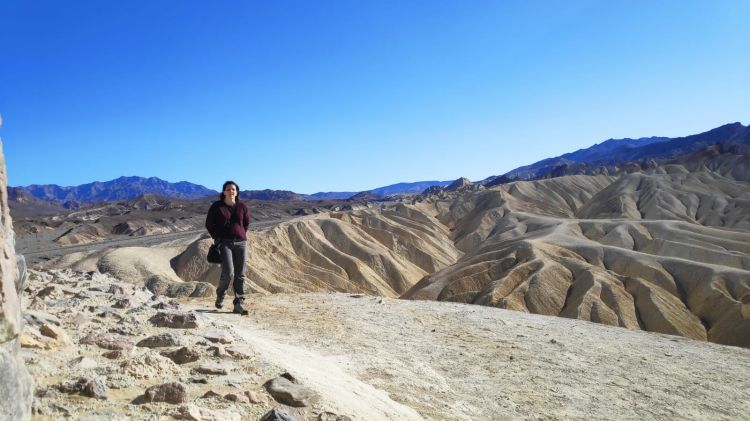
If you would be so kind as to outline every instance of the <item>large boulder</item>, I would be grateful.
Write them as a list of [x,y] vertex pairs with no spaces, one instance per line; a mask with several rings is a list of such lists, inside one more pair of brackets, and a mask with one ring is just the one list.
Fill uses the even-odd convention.
[[[9,211],[7,189],[7,176],[2,147],[0,140],[0,247],[4,251],[0,255],[0,403],[0,419],[27,420],[31,417],[32,394],[33,386],[32,379],[18,355],[19,347],[19,340],[22,330],[21,306],[19,293],[23,279],[19,274],[14,245],[15,240]],[[0,116],[0,126],[2,121]]]

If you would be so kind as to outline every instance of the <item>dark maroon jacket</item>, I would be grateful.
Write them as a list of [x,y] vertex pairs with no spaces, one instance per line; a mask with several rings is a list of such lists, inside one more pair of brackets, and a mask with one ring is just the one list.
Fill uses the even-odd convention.
[[206,220],[206,227],[212,238],[216,239],[243,240],[247,240],[246,232],[249,228],[250,220],[250,214],[248,206],[243,202],[237,201],[234,207],[229,206],[222,200],[218,200],[211,205],[208,212]]

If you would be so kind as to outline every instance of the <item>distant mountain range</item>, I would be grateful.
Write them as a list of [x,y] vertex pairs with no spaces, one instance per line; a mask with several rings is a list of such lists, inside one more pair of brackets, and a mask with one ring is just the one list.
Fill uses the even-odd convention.
[[392,196],[402,194],[418,194],[429,188],[434,186],[443,187],[451,184],[453,180],[448,181],[426,181],[407,183],[399,183],[377,188],[371,190],[360,192],[321,192],[309,195],[302,196],[308,200],[322,200],[349,199],[359,194],[368,193],[376,197],[378,196],[383,197]]
[[[656,137],[633,139],[610,139],[587,148],[517,168],[499,176],[491,176],[477,183],[487,186],[510,182],[516,179],[532,179],[577,173],[614,172],[623,164],[634,163],[642,168],[648,160],[665,161],[695,152],[720,142],[732,142],[750,144],[750,128],[738,123],[731,123],[697,135],[676,138]],[[122,177],[106,182],[96,182],[67,188],[56,185],[38,185],[10,188],[11,200],[29,205],[39,205],[38,201],[68,208],[77,208],[82,203],[127,200],[150,194],[182,199],[195,199],[218,195],[217,191],[189,182],[171,183],[155,177]],[[280,190],[249,190],[240,192],[245,200],[339,200],[353,199],[371,200],[403,194],[417,194],[431,188],[440,188],[451,185],[452,181],[426,181],[394,184],[361,192],[320,192],[309,195]]]
[[[145,195],[158,195],[166,197],[184,199],[195,199],[216,196],[220,193],[200,185],[187,182],[173,183],[154,177],[133,177],[121,177],[111,181],[90,183],[78,186],[64,187],[57,185],[33,185],[22,187],[10,187],[11,201],[37,207],[50,203],[50,211],[61,208],[74,209],[85,203],[108,201],[130,200]],[[446,186],[452,181],[424,181],[411,183],[400,183],[378,188],[365,192],[322,192],[308,195],[282,190],[242,190],[240,196],[246,200],[346,200],[366,192],[369,199],[380,198],[394,195],[419,193],[432,186]]]
[[173,198],[190,199],[204,197],[217,193],[200,185],[186,182],[171,183],[155,177],[146,178],[142,177],[123,177],[104,182],[96,182],[70,187],[63,187],[56,185],[30,185],[19,189],[40,200],[55,202],[92,202],[126,200],[132,199],[147,194],[155,194]]
[[493,176],[481,181],[482,184],[495,183],[498,178],[503,177],[506,182],[515,179],[534,179],[558,173],[560,176],[566,167],[581,168],[583,164],[589,168],[596,167],[616,166],[627,163],[649,160],[665,161],[684,155],[696,152],[708,146],[721,142],[738,142],[742,143],[750,141],[750,129],[739,122],[725,125],[703,133],[679,138],[654,137],[635,139],[610,139],[590,147],[556,157],[542,160],[535,163],[517,168],[499,176]]

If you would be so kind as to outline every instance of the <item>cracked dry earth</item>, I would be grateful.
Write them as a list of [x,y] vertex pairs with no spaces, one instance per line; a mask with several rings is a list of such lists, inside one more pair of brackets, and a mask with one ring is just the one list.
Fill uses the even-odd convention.
[[[597,419],[744,419],[750,411],[750,350],[562,318],[534,315],[487,307],[445,302],[399,300],[355,294],[333,293],[250,295],[247,301],[248,317],[213,311],[210,299],[183,301],[179,309],[197,314],[198,329],[158,328],[148,321],[158,310],[151,307],[163,301],[144,290],[105,275],[54,271],[32,273],[26,287],[27,325],[24,356],[36,382],[35,419],[58,419],[64,417],[99,419],[257,419],[277,405],[262,384],[286,371],[319,396],[318,402],[302,408],[306,420],[324,419],[334,413],[360,420]],[[160,355],[164,351],[136,346],[120,354],[79,342],[90,333],[114,332],[135,343],[153,335],[171,333],[200,356],[198,361],[176,364]],[[180,382],[186,386],[186,400],[181,403],[134,403],[147,387],[167,382]],[[106,400],[60,392],[57,386],[83,377],[105,384]],[[55,318],[68,336],[56,339],[39,333],[42,324],[54,324]],[[195,371],[205,365],[225,367],[227,374],[203,374]],[[114,284],[124,290],[117,298],[109,292]],[[122,305],[123,296],[130,300],[130,306]],[[233,354],[216,350],[234,348]],[[217,337],[228,344],[215,344]],[[213,397],[201,398],[213,390]]]

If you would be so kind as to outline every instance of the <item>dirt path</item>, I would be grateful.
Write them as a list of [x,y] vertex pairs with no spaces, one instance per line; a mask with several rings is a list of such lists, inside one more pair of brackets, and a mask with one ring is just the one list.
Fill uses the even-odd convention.
[[248,341],[259,355],[288,370],[321,394],[325,405],[358,419],[412,419],[463,420],[510,418],[531,419],[542,416],[548,419],[641,419],[741,419],[750,412],[750,350],[570,320],[460,304],[401,300],[333,294],[278,295],[250,297],[250,316],[242,318],[229,314],[208,315]]

